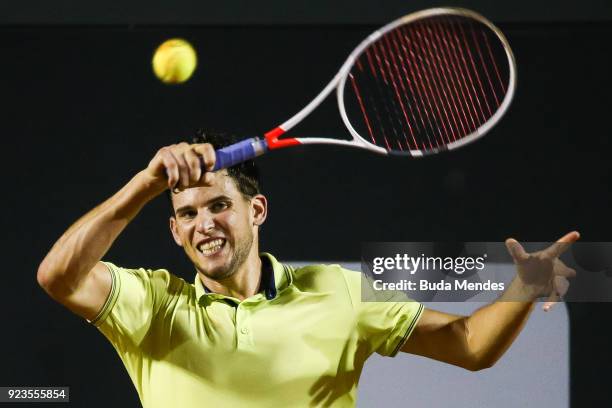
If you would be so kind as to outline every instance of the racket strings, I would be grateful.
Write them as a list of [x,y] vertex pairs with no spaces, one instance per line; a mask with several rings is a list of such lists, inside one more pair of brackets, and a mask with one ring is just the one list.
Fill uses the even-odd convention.
[[[393,90],[396,96],[401,111],[403,115],[397,119],[402,123],[405,123],[412,138],[414,141],[414,131],[407,114],[403,99],[400,95],[404,95],[400,91],[398,84],[400,77],[399,75],[392,71],[391,64],[387,55],[386,56],[385,48],[380,46],[374,48],[377,56],[377,60],[380,64],[380,59],[378,55],[380,53],[385,64],[385,68],[389,75],[390,80],[393,86]],[[409,145],[407,134],[404,134],[404,142]],[[397,142],[400,149],[403,150],[402,145],[399,140]],[[395,112],[399,112],[397,105],[394,105]]]
[[509,76],[509,66],[503,43],[488,26],[466,17],[454,16],[437,16],[397,27],[387,32],[367,47],[359,56],[349,74],[350,86],[346,88],[354,96],[345,100],[354,102],[355,108],[346,111],[359,134],[367,135],[371,142],[390,151],[437,151],[475,132],[493,116],[500,106],[508,90]]
[[[383,103],[384,109],[391,123],[387,130],[390,135],[397,145],[401,146],[399,132],[395,125],[399,125],[401,130],[404,128],[399,113],[395,98],[385,98],[385,102],[392,102],[390,103]],[[381,57],[379,49],[375,43],[372,49],[374,59],[382,74],[382,78],[384,85],[383,89],[380,85],[377,89],[378,93],[381,97],[384,97],[385,91],[391,91],[390,86],[391,80],[395,85],[395,79],[393,76],[389,76],[387,72],[387,66],[382,62],[387,60]],[[389,140],[386,140],[386,144],[388,144]],[[410,130],[410,125],[407,126]]]
[[[385,133],[384,121],[382,120],[378,105],[371,96],[372,92],[367,92],[363,98],[356,83],[355,77],[352,72],[348,74],[356,96],[366,125],[368,130],[368,133],[373,144],[381,146],[389,150],[392,150]],[[376,135],[368,117],[368,113],[366,109],[366,104],[373,115],[373,120],[374,126],[377,126],[376,131]],[[358,68],[363,72],[363,66],[358,60]],[[376,71],[372,71],[372,75],[376,77]],[[368,51],[367,58],[371,58]],[[381,138],[384,143],[379,142]]]
[[[450,143],[451,139],[449,136],[449,128],[451,136],[453,131],[451,121],[445,104],[437,104],[436,101],[441,100],[444,93],[440,91],[438,84],[439,80],[439,74],[433,61],[430,46],[419,30],[414,30],[414,33],[407,32],[403,33],[411,49],[410,56],[418,60],[417,68],[421,70],[427,86],[425,90],[428,99],[428,103],[432,116],[443,117],[445,120],[441,122],[442,126],[438,125],[439,143]],[[455,140],[453,135],[452,140]]]
[[[417,101],[409,90],[412,86],[412,82],[408,79],[408,70],[401,57],[401,51],[395,38],[391,38],[391,36],[387,36],[385,39],[385,45],[391,50],[390,54],[395,72],[400,79],[399,83],[400,83],[402,94],[405,98],[411,118],[413,118],[415,129],[419,132],[424,132],[426,127]],[[413,132],[411,132],[412,140],[414,146],[419,145]]]
[[410,50],[410,57],[416,59],[416,68],[420,78],[424,78],[424,92],[427,98],[427,103],[429,107],[429,112],[431,112],[429,119],[434,121],[437,125],[438,141],[438,145],[450,143],[449,132],[445,121],[436,120],[442,117],[442,111],[446,111],[443,105],[440,109],[440,104],[437,103],[439,96],[437,85],[432,73],[431,62],[426,54],[426,50],[421,43],[421,35],[419,31],[415,29],[412,33],[410,30],[404,30],[403,37],[407,43]]
[[[448,89],[453,101],[453,109],[460,124],[463,133],[466,134],[474,130],[477,125],[474,119],[475,111],[472,104],[467,104],[468,98],[466,91],[466,85],[467,81],[463,71],[458,68],[456,54],[451,49],[450,43],[443,29],[437,24],[428,29],[433,36],[436,49],[441,65],[440,69],[446,72],[445,79],[445,84]],[[468,101],[472,101],[471,94]]]
[[[420,120],[424,134],[427,135],[427,143],[431,149],[434,145],[432,140],[436,136],[432,136],[437,132],[440,133],[439,127],[438,130],[433,126],[434,122],[431,115],[433,114],[432,106],[425,85],[424,77],[416,63],[412,64],[416,56],[413,49],[407,45],[407,42],[403,39],[403,35],[399,30],[394,32],[401,47],[402,48],[396,48],[398,57],[404,68],[403,70],[406,74],[405,79],[412,94],[412,99]],[[415,148],[418,149],[418,143],[415,143]],[[406,65],[408,68],[406,71]]]

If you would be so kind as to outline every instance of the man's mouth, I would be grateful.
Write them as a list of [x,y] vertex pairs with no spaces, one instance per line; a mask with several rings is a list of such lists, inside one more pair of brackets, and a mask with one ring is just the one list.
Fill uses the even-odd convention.
[[205,256],[211,256],[219,252],[225,244],[226,240],[221,238],[216,238],[202,243],[197,246],[198,251]]

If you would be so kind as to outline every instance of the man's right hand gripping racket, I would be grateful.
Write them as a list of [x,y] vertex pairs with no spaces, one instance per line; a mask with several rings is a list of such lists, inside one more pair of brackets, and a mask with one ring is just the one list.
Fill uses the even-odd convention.
[[[229,167],[272,150],[298,145],[320,143],[359,147],[387,155],[403,155],[417,157],[454,149],[472,142],[485,134],[497,123],[508,108],[513,96],[516,84],[516,69],[514,57],[506,39],[499,29],[481,15],[469,10],[457,8],[434,8],[407,15],[390,23],[371,34],[357,46],[328,85],[304,108],[284,123],[264,134],[264,138],[251,138],[218,150],[214,170]],[[353,140],[343,140],[327,138],[279,138],[310,114],[335,88],[340,115]]]

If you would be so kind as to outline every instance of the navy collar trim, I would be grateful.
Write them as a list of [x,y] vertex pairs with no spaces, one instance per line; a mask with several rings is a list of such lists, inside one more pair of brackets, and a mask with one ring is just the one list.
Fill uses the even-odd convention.
[[[275,283],[275,277],[273,268],[271,260],[266,256],[260,257],[262,264],[262,271],[260,283],[259,292],[263,291],[267,300],[271,300],[275,298],[277,294],[277,291]],[[207,286],[202,283],[203,288],[206,294],[210,294],[214,293]]]

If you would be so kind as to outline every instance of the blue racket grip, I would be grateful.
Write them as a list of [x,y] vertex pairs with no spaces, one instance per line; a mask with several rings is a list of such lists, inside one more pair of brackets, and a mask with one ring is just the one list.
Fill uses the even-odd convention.
[[268,149],[266,141],[257,137],[255,138],[250,138],[215,151],[216,159],[212,172],[225,168],[231,167],[241,162],[249,160],[266,153]]

